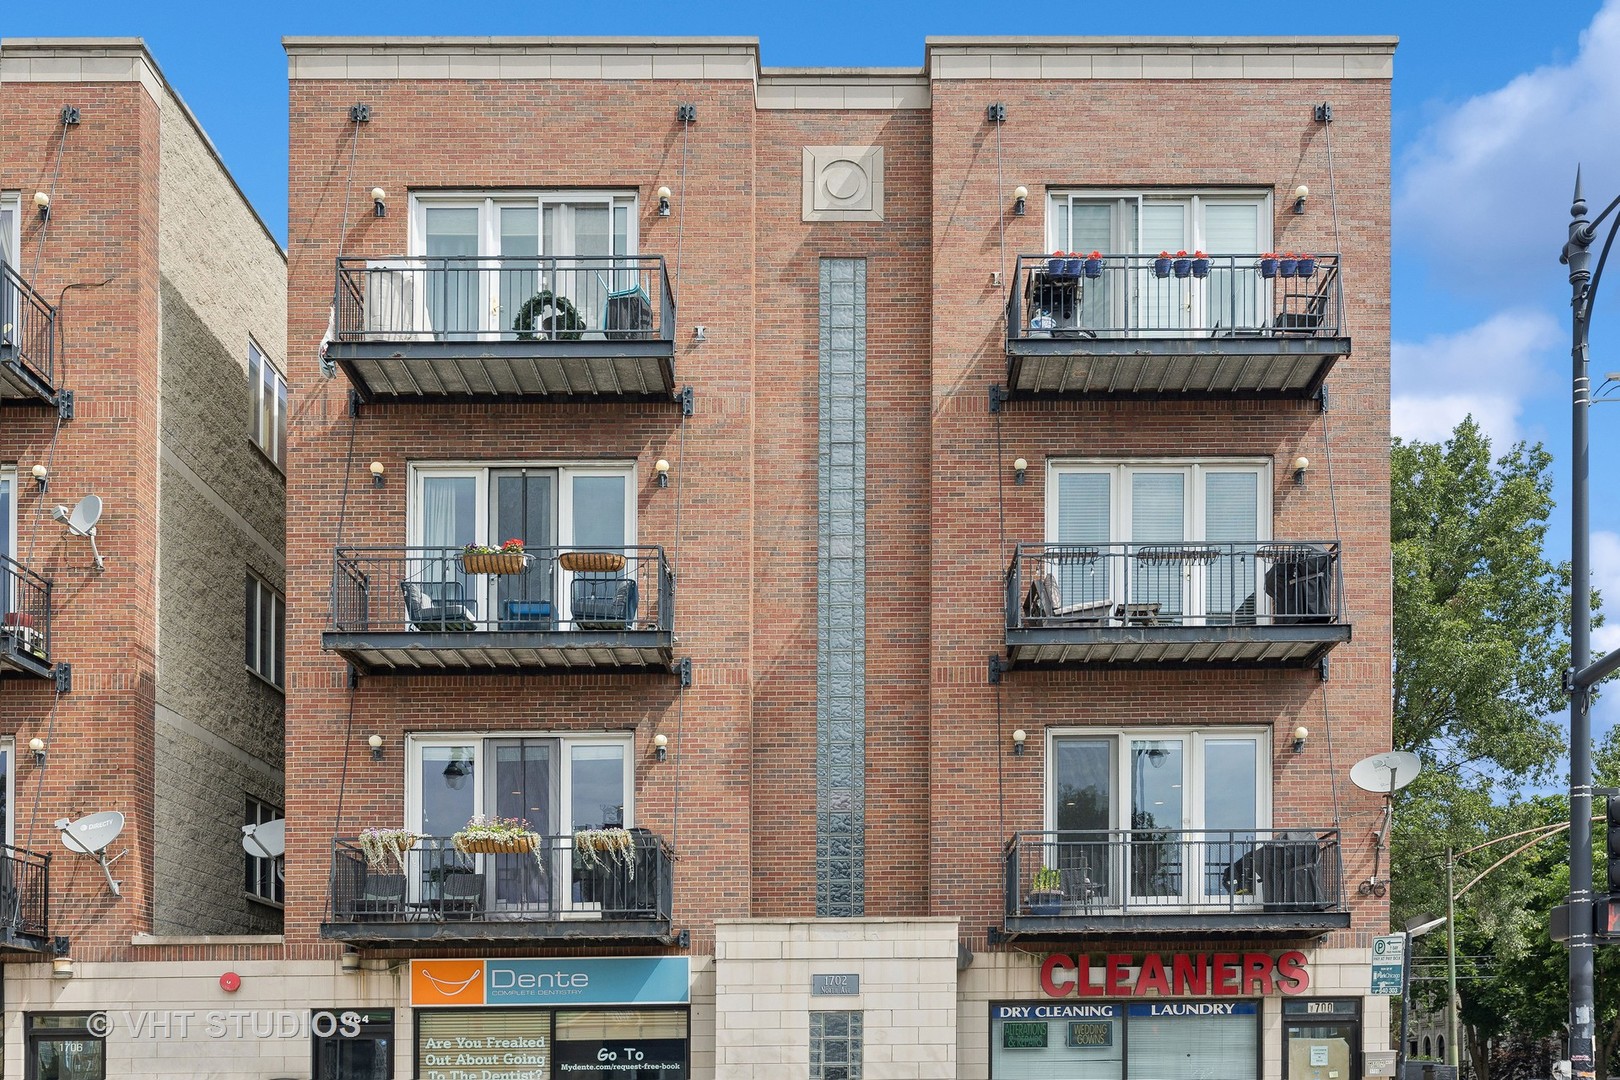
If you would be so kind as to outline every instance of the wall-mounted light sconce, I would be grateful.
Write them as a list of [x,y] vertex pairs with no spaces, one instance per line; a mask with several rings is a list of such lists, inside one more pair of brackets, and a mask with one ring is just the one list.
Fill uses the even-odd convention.
[[661,762],[666,761],[668,740],[667,736],[662,733],[658,733],[653,740],[655,757],[657,761]]
[[381,488],[385,486],[385,466],[379,461],[372,461],[369,467],[374,487]]
[[40,491],[44,491],[48,489],[48,470],[46,466],[42,464],[35,464],[31,470],[31,475],[36,482]]
[[1029,194],[1027,187],[1020,185],[1014,189],[1014,200],[1013,212],[1015,216],[1022,216],[1026,215],[1028,194]]
[[667,488],[669,483],[668,476],[670,468],[670,462],[666,459],[660,458],[655,463],[654,467],[657,479],[657,483],[660,488]]
[[671,210],[671,189],[666,186],[662,186],[657,189],[658,205],[658,215],[662,217],[666,217],[670,216]]
[[707,329],[706,325],[694,325],[693,332],[693,340],[696,342],[702,342],[706,341],[706,337]]
[[33,737],[29,743],[29,748],[32,752],[35,760],[36,767],[43,767],[46,762],[46,746],[45,741],[38,737]]
[[1293,734],[1293,741],[1292,748],[1294,753],[1300,753],[1304,750],[1309,733],[1308,728],[1302,725],[1295,727]]
[[70,938],[63,936],[56,936],[53,942],[53,948],[54,956],[52,964],[52,976],[57,979],[73,979],[76,973],[74,960],[70,956],[71,949]]
[[374,187],[371,191],[371,195],[374,205],[374,213],[376,217],[381,218],[386,216],[386,202],[387,194],[384,188],[378,187]]
[[1013,743],[1013,754],[1016,756],[1022,756],[1025,751],[1025,746],[1027,738],[1027,732],[1021,728],[1015,730],[1012,735]]
[[350,947],[346,947],[340,958],[340,970],[346,974],[358,974],[361,970],[361,957],[359,952]]
[[51,200],[49,195],[42,191],[36,191],[33,197],[33,202],[37,209],[41,220],[48,220],[50,215],[50,204]]
[[383,738],[377,734],[373,734],[369,736],[367,741],[371,751],[372,760],[382,760],[383,756]]
[[1308,186],[1304,184],[1299,184],[1293,192],[1294,202],[1293,210],[1295,214],[1300,215],[1304,214],[1307,199],[1309,194],[1309,190]]
[[1305,455],[1300,455],[1295,458],[1292,463],[1292,470],[1294,479],[1297,485],[1303,486],[1306,474],[1310,466],[1310,461]]
[[1028,464],[1027,459],[1020,457],[1013,462],[1015,484],[1021,485],[1025,483],[1027,474]]

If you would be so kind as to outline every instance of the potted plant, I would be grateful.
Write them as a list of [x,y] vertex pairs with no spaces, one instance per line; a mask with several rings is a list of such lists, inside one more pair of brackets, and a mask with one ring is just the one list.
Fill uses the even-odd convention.
[[1189,276],[1191,271],[1191,260],[1187,252],[1181,250],[1176,253],[1173,263],[1174,275],[1179,278],[1185,278]]
[[1165,278],[1170,275],[1172,267],[1172,259],[1168,251],[1161,251],[1159,255],[1153,262],[1153,272],[1157,278]]
[[634,838],[628,830],[619,827],[578,829],[573,835],[576,868],[581,870],[604,869],[613,861],[622,863],[630,880],[634,877],[636,847]]
[[524,541],[518,538],[512,538],[505,541],[498,547],[474,544],[465,545],[460,558],[463,571],[469,574],[517,574],[525,570],[531,557],[526,553]]
[[1058,871],[1044,864],[1033,876],[1028,901],[1030,913],[1037,916],[1056,916],[1061,912],[1062,898],[1061,878]]
[[407,872],[405,853],[415,847],[421,836],[407,830],[370,827],[363,830],[359,836],[359,845],[370,868],[376,870],[385,870],[391,862],[402,872]]
[[1064,272],[1065,276],[1073,278],[1081,275],[1084,260],[1078,252],[1071,251],[1066,258]]
[[1103,257],[1101,252],[1094,250],[1084,259],[1084,273],[1087,278],[1097,278],[1102,274]]
[[514,319],[513,326],[517,340],[527,341],[539,338],[569,341],[581,339],[586,325],[585,319],[567,297],[554,294],[551,290],[542,290],[524,303]]
[[526,820],[475,815],[463,828],[452,835],[452,843],[457,850],[466,854],[492,854],[539,853],[542,837],[530,829]]
[[1210,267],[1210,260],[1204,252],[1198,250],[1193,253],[1191,268],[1192,276],[1199,279],[1207,278]]
[[1062,250],[1055,250],[1047,261],[1047,273],[1053,277],[1060,277],[1064,275],[1066,264],[1066,259]]
[[1296,272],[1298,277],[1308,278],[1314,275],[1316,268],[1316,256],[1306,253],[1302,253],[1297,256]]
[[1296,276],[1298,264],[1298,256],[1290,253],[1283,253],[1279,259],[1279,275],[1284,278],[1290,278]]
[[1273,278],[1277,275],[1279,267],[1279,260],[1276,252],[1268,252],[1261,255],[1259,262],[1259,270],[1263,278]]

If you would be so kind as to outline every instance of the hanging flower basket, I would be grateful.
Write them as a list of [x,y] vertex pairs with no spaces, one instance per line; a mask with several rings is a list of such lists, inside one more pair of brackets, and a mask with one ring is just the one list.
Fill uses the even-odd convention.
[[526,553],[524,542],[520,539],[514,538],[506,541],[497,548],[480,545],[467,545],[461,553],[460,560],[463,571],[468,574],[516,574],[524,572],[531,557]]
[[623,569],[626,561],[624,555],[614,552],[571,551],[558,555],[558,563],[565,570],[572,573],[588,572],[615,573]]
[[1191,262],[1191,272],[1193,277],[1199,279],[1207,278],[1210,268],[1210,261],[1203,251],[1195,251]]
[[628,879],[634,879],[636,847],[635,839],[628,830],[622,828],[576,829],[573,838],[576,865],[582,869],[590,869],[616,861],[623,864]]
[[1159,278],[1169,278],[1172,268],[1172,259],[1166,250],[1153,260],[1152,267],[1154,275]]
[[1316,270],[1316,257],[1302,254],[1298,257],[1296,269],[1297,276],[1307,278],[1313,276]]
[[1262,277],[1269,279],[1277,276],[1279,268],[1279,259],[1275,253],[1267,253],[1262,255],[1259,261],[1259,269]]
[[1185,251],[1178,251],[1173,261],[1173,270],[1176,278],[1186,278],[1191,274],[1192,261]]
[[1290,278],[1296,275],[1298,267],[1298,260],[1296,256],[1290,255],[1283,255],[1279,261],[1279,273],[1282,278]]
[[384,870],[391,864],[397,866],[401,872],[407,872],[405,853],[415,847],[421,837],[407,830],[368,828],[359,834],[359,845],[370,868],[377,870]]
[[528,828],[528,822],[518,819],[494,818],[477,815],[451,837],[452,844],[459,851],[466,854],[503,854],[534,853],[539,850],[542,837]]
[[1084,259],[1083,268],[1085,277],[1094,279],[1101,276],[1103,268],[1103,255],[1098,251],[1094,251]]

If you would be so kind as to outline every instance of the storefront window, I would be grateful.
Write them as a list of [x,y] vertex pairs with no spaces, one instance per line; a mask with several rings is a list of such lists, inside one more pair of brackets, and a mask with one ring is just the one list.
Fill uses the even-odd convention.
[[310,1022],[314,1057],[313,1080],[393,1080],[394,1015],[392,1010],[345,1010],[333,1008],[312,1011]]
[[[991,1015],[991,1076],[996,1080],[1204,1080],[1211,1077],[1235,1080],[1260,1076],[1260,1004],[1254,1001],[1168,1001],[1077,1004],[1027,1003],[993,1005]],[[1353,1080],[1347,1072],[1334,1080]]]
[[497,1009],[418,1010],[416,1058],[420,1080],[459,1080],[470,1075],[489,1080],[530,1080],[554,1076],[584,1075],[596,1080],[686,1080],[688,1073],[688,1012],[685,1008],[564,1010],[511,1008]]
[[29,1014],[27,1028],[27,1080],[106,1080],[105,1041],[91,1032],[92,1013],[65,1014]]
[[1299,999],[1284,1001],[1284,1028],[1283,1077],[1287,1080],[1350,1080],[1361,1075],[1360,1054],[1361,1036],[1359,999],[1319,1000]]

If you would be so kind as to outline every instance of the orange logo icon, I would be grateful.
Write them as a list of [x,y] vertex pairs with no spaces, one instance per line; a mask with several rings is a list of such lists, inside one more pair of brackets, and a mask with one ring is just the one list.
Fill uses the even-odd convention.
[[413,1005],[478,1005],[484,1003],[484,962],[480,960],[442,960],[438,961],[411,961],[411,1000]]

